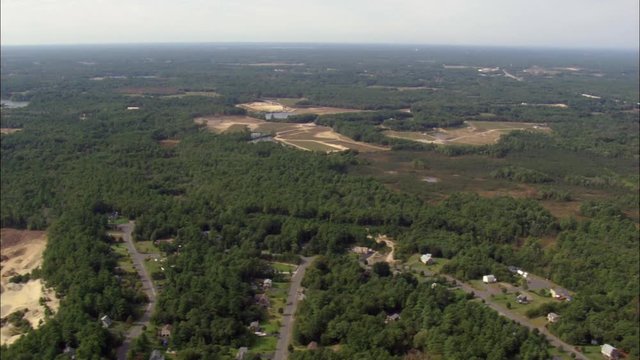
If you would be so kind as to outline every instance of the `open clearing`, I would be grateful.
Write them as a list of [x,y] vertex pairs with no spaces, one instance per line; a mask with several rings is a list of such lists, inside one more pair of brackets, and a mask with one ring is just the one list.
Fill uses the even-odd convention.
[[[21,284],[9,283],[11,276],[27,274],[42,264],[42,254],[46,246],[46,234],[42,231],[34,231],[3,228],[0,232],[0,247],[2,252],[0,276],[1,292],[0,298],[1,302],[0,317],[4,318],[17,311],[27,310],[24,317],[35,328],[39,327],[39,322],[45,318],[44,307],[39,304],[40,297],[48,298],[46,305],[54,312],[58,310],[59,302],[52,290],[43,290],[44,286],[40,279],[31,280]],[[0,344],[10,344],[17,340],[21,335],[16,333],[12,325],[5,323],[0,330]]]
[[534,123],[514,122],[471,121],[465,121],[466,127],[456,128],[439,128],[433,131],[425,132],[396,131],[388,130],[383,133],[388,137],[404,139],[425,143],[431,143],[447,145],[484,145],[496,143],[502,135],[513,131],[522,130],[527,130],[545,132],[550,132],[550,130],[546,125]]
[[355,141],[347,137],[337,133],[331,128],[324,126],[319,126],[313,123],[294,123],[270,122],[245,116],[212,116],[197,118],[194,120],[197,124],[205,125],[211,130],[218,133],[240,130],[247,128],[253,132],[265,133],[273,135],[273,140],[289,145],[302,150],[313,151],[331,152],[342,151],[352,149],[362,152],[371,152],[388,150],[388,148]]
[[15,133],[22,130],[23,129],[17,128],[0,128],[0,134],[6,134],[6,135]]
[[[314,114],[321,115],[345,113],[366,112],[366,110],[343,108],[329,107],[296,107],[285,105],[281,102],[272,100],[265,100],[236,105],[239,107],[253,112],[278,113],[288,113],[292,115]],[[284,103],[292,104],[291,102],[285,100]]]

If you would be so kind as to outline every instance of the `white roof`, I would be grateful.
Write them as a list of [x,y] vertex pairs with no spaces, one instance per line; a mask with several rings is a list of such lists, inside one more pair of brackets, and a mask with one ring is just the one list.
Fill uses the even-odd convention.
[[616,348],[609,344],[603,344],[601,348],[601,353],[607,355],[607,356],[611,356],[613,353],[613,352],[617,350]]

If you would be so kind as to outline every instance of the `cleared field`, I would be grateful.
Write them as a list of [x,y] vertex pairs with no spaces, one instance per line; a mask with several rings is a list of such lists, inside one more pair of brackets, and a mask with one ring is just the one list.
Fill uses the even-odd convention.
[[396,131],[390,130],[383,132],[387,137],[405,139],[425,143],[431,143],[447,145],[484,145],[496,143],[502,135],[512,131],[523,130],[527,130],[545,132],[550,132],[550,130],[546,125],[534,123],[514,122],[471,121],[466,121],[466,127],[458,128],[439,128],[433,131],[425,132]]
[[163,87],[159,86],[157,87],[128,87],[117,89],[116,91],[122,94],[135,96],[148,95],[174,95],[182,93],[178,88],[172,87]]
[[282,103],[279,98],[278,100],[267,100],[241,104],[236,106],[253,112],[276,113],[289,113],[292,115],[313,114],[322,115],[344,113],[366,112],[366,110],[344,108],[328,107],[294,107],[295,102],[303,99],[283,99]]
[[330,127],[320,126],[313,123],[305,123],[301,124],[295,123],[270,122],[245,116],[213,116],[204,118],[197,118],[194,120],[197,124],[205,125],[212,131],[218,133],[240,131],[247,127],[251,132],[269,133],[273,134],[273,139],[281,143],[289,145],[302,150],[328,152],[344,151],[349,149],[353,149],[362,152],[371,152],[388,150],[388,148],[355,141],[334,131]]
[[17,128],[0,128],[0,134],[12,134],[22,130],[23,129]]
[[217,97],[221,96],[220,94],[214,91],[185,91],[187,92],[176,94],[160,96],[163,98],[181,98],[189,96],[195,96],[212,97]]
[[[46,299],[44,304],[54,312],[59,308],[59,301],[52,289],[45,289],[44,284],[40,279],[30,280],[25,283],[12,283],[8,280],[15,275],[27,275],[42,264],[42,254],[46,246],[47,238],[43,231],[34,231],[3,228],[0,232],[0,247],[2,254],[0,277],[1,291],[0,300],[1,304],[0,311],[0,316],[4,318],[17,311],[26,311],[23,318],[29,322],[33,328],[37,328],[45,317],[45,307],[40,304],[40,298]],[[11,344],[22,335],[8,322],[3,322],[0,339],[0,344]]]

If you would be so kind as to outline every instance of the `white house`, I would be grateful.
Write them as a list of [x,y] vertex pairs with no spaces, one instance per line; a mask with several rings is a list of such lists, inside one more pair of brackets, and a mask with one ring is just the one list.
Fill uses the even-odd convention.
[[555,313],[552,312],[547,315],[547,318],[550,323],[554,323],[558,321],[560,317],[561,316]]
[[601,348],[601,354],[607,358],[610,359],[618,359],[619,357],[619,353],[617,349],[611,345],[607,344],[603,344]]
[[494,283],[498,281],[494,275],[485,275],[484,277],[483,275],[482,281],[487,284],[490,283]]
[[526,272],[520,269],[518,269],[517,272],[517,274],[521,276],[526,279],[527,278],[529,274]]
[[101,319],[100,318],[103,328],[108,328],[112,325],[112,321],[108,315],[104,315]]
[[264,279],[263,284],[263,288],[267,289],[272,287],[272,279]]
[[432,254],[424,254],[420,257],[420,261],[424,264],[432,264],[434,261]]

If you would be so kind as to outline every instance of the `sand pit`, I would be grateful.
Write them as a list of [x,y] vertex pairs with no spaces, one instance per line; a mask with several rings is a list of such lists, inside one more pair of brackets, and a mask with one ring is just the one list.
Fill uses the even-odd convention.
[[[59,306],[59,301],[51,289],[44,289],[42,280],[38,279],[19,284],[9,282],[10,278],[16,275],[26,275],[42,264],[42,254],[46,246],[46,236],[44,232],[2,228],[0,235],[0,246],[2,252],[0,278],[1,289],[0,302],[0,317],[4,318],[17,311],[27,310],[23,318],[28,320],[32,327],[37,328],[41,320],[45,319],[45,308],[39,304],[40,297],[47,299],[45,305],[55,312]],[[11,324],[5,323],[0,330],[0,344],[11,344],[22,335],[18,334]]]
[[272,134],[273,140],[303,150],[312,151],[329,152],[344,151],[350,149],[355,149],[361,152],[384,151],[389,149],[385,147],[355,141],[334,131],[331,127],[319,126],[314,123],[298,123],[270,122],[245,116],[212,116],[210,117],[197,118],[194,120],[197,124],[205,125],[212,131],[219,133],[230,132],[247,128],[251,131],[266,134]]
[[253,112],[270,113],[287,113],[291,115],[298,115],[311,114],[322,115],[346,113],[367,112],[366,110],[317,106],[303,107],[287,106],[277,101],[271,100],[264,100],[255,102],[240,104],[236,106]]

